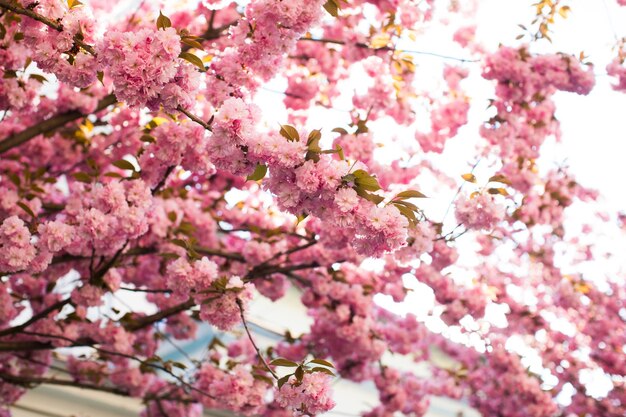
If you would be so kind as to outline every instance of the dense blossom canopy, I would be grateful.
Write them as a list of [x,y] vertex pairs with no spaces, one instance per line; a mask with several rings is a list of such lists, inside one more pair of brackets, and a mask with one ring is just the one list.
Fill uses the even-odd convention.
[[[595,249],[593,221],[567,222],[569,207],[584,207],[616,231],[626,223],[622,214],[600,211],[597,192],[582,185],[568,169],[541,163],[543,144],[561,137],[554,94],[588,95],[600,70],[616,91],[626,92],[626,42],[618,42],[608,68],[596,68],[584,57],[548,50],[555,22],[577,11],[564,0],[537,0],[535,21],[524,23],[518,42],[490,50],[479,42],[473,20],[478,2],[431,0],[287,0],[136,2],[89,0],[0,0],[0,416],[10,416],[10,408],[28,389],[41,384],[70,385],[142,399],[146,417],[200,416],[204,409],[226,409],[242,415],[282,416],[323,414],[335,406],[331,385],[337,378],[374,383],[380,398],[364,416],[424,415],[432,395],[464,400],[485,416],[519,417],[626,416],[626,288],[623,275],[602,274],[602,260],[610,256]],[[247,320],[250,303],[260,296],[277,302],[288,294],[297,294],[312,321],[304,334],[285,333],[275,346],[259,346]],[[439,87],[419,88],[421,52],[410,48],[428,29],[461,21],[450,35],[465,56],[430,55],[445,61]],[[162,347],[195,338],[199,324],[211,327],[217,336],[204,356],[181,364],[160,357]],[[475,129],[475,140],[463,174],[440,161],[461,130]],[[433,294],[434,304],[425,316],[394,313],[381,305],[407,305],[415,294]],[[428,378],[390,365],[395,357],[428,364]],[[473,100],[466,89],[471,77],[479,78],[489,90],[489,101]],[[611,385],[601,396],[591,392],[583,377],[592,372]],[[455,195],[447,210],[426,210],[428,200],[445,192]],[[271,103],[257,99],[270,83],[283,86]],[[320,115],[349,103],[340,125]],[[469,124],[474,108],[481,109],[482,125]],[[591,262],[601,272],[589,277],[582,264]],[[62,374],[51,374],[54,357],[62,360]],[[504,325],[493,321],[496,309],[504,312]],[[519,347],[537,357],[532,368]],[[447,357],[446,366],[433,357]]]

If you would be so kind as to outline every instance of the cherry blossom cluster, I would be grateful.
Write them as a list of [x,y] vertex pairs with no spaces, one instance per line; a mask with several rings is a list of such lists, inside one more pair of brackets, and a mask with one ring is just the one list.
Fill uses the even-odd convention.
[[[471,18],[477,3],[400,0],[273,0],[184,2],[177,5],[143,1],[135,10],[104,1],[0,0],[0,405],[1,416],[33,385],[60,384],[136,398],[144,404],[143,417],[200,416],[207,408],[268,417],[320,415],[343,403],[331,391],[336,378],[370,384],[378,392],[365,416],[425,415],[432,395],[464,400],[482,414],[533,417],[561,415],[623,416],[626,409],[623,380],[626,373],[623,270],[601,276],[615,254],[600,248],[598,222],[611,226],[618,216],[598,210],[577,230],[569,215],[582,206],[595,210],[598,193],[585,187],[564,167],[553,169],[541,158],[544,141],[561,133],[553,94],[560,91],[586,95],[594,87],[593,67],[561,52],[536,54],[534,43],[486,51]],[[311,323],[299,333],[277,333],[273,343],[259,343],[248,309],[259,296],[277,303],[299,297]],[[449,150],[461,128],[480,132],[474,169],[460,180],[447,169]],[[454,26],[448,35],[467,55],[452,57],[402,48],[442,21]],[[484,105],[470,100],[471,81],[478,74],[493,91],[486,124],[472,127],[468,115]],[[424,55],[463,65],[443,65],[441,87],[419,92]],[[200,356],[190,351],[181,362],[168,359],[165,352],[199,336],[208,327],[214,336]],[[602,373],[612,386],[605,395],[591,397],[584,375]],[[621,51],[607,69],[617,91],[625,89]],[[427,378],[390,365],[397,360],[416,362],[430,373]],[[267,81],[284,87],[273,106],[257,100],[272,93]],[[432,305],[412,315],[414,296],[432,298]],[[531,367],[520,346],[537,358]],[[504,325],[494,321],[495,310],[502,311]],[[447,190],[454,201],[440,201]],[[382,305],[408,312],[398,315]],[[52,361],[62,359],[62,372]],[[617,239],[620,229],[608,227]]]

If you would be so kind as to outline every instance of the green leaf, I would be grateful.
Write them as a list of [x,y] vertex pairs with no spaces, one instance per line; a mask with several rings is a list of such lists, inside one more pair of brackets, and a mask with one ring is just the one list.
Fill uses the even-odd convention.
[[247,180],[257,181],[262,180],[265,176],[267,172],[268,168],[267,166],[262,164],[258,164],[255,169],[253,173],[247,176]]
[[473,183],[476,183],[476,178],[474,174],[470,173],[467,173],[460,176],[465,180],[465,181]]
[[496,195],[500,195],[507,196],[510,194],[503,188],[490,188],[487,190],[489,194]]
[[297,216],[297,221],[296,226],[297,226],[302,222],[308,217],[308,213],[302,213]]
[[366,133],[370,130],[369,129],[366,124],[367,121],[365,120],[359,120],[357,123],[357,129],[355,133],[355,134]]
[[331,376],[335,376],[335,374],[330,370],[326,368],[320,367],[315,367],[310,370],[313,372],[321,372],[327,374]]
[[273,360],[269,364],[275,366],[290,367],[299,367],[298,363],[282,358],[278,358]]
[[339,133],[340,135],[344,135],[348,134],[347,130],[343,128],[338,128],[340,127],[332,129],[332,132]]
[[181,38],[181,41],[185,44],[193,48],[200,49],[198,50],[202,50],[204,49],[202,44],[193,37],[189,36],[185,36]]
[[414,212],[409,208],[405,206],[396,204],[394,202],[394,205],[400,212],[403,215],[408,219],[410,223],[414,224],[417,223],[417,219]]
[[381,188],[376,178],[363,170],[360,169],[353,172],[353,174],[355,177],[355,184],[361,188],[368,191],[376,191],[381,189]]
[[416,212],[420,210],[419,209],[416,205],[411,203],[407,201],[399,200],[401,201],[393,201],[392,203],[396,205],[401,205],[406,207]]
[[206,70],[203,62],[200,58],[193,54],[188,52],[181,52],[179,56],[179,58],[181,58],[189,62],[199,68],[201,72],[205,72]]
[[427,196],[420,192],[416,190],[408,190],[398,193],[394,198],[394,200],[398,199],[417,198],[427,198]]
[[314,359],[310,361],[309,362],[309,363],[313,363],[325,366],[332,368],[334,368],[334,365],[331,363],[325,360],[319,359]]
[[285,383],[287,383],[289,379],[293,374],[290,374],[283,377],[279,378],[277,382],[279,390]]
[[7,175],[10,181],[18,187],[20,186],[21,182],[21,181],[20,177],[16,174],[12,172],[9,172],[5,175]]
[[294,373],[295,376],[298,381],[298,382],[302,382],[302,381],[304,374],[304,370],[302,366],[298,366],[295,372]]
[[160,10],[159,16],[157,19],[156,24],[158,29],[163,29],[163,30],[172,26],[171,21],[167,16],[163,15],[161,11]]
[[22,202],[17,202],[17,205],[21,208],[28,214],[33,218],[36,218],[36,216],[29,206]]
[[377,205],[384,201],[384,197],[377,195],[378,194],[369,193],[362,188],[360,187],[354,187],[354,189],[359,196],[367,200],[372,202]]
[[80,182],[87,183],[91,183],[92,181],[92,177],[88,174],[84,172],[75,172],[77,173],[73,173],[72,175],[74,179]]
[[341,160],[345,160],[345,156],[343,150],[343,149],[340,145],[336,145],[336,150],[338,155]]
[[279,132],[281,136],[285,137],[288,141],[299,141],[300,139],[298,131],[293,126],[289,125],[281,125],[281,128]]
[[122,159],[117,161],[112,162],[112,165],[121,169],[135,171],[135,168],[133,164],[126,160]]
[[184,249],[188,249],[189,245],[188,245],[187,241],[180,239],[172,239],[171,242],[172,243]]
[[339,13],[339,6],[336,1],[332,0],[327,0],[325,4],[323,6],[326,11],[332,16],[334,17],[338,17]]
[[43,83],[48,81],[47,78],[42,75],[38,74],[32,74],[28,77],[31,79],[33,79],[43,84]]
[[503,175],[501,174],[497,174],[489,178],[489,182],[497,182],[502,183],[507,185],[511,185],[511,181]]
[[107,172],[109,173],[105,173],[104,176],[114,178],[123,178],[125,177],[120,174],[115,172]]
[[313,144],[317,144],[318,146],[320,139],[321,141],[321,132],[319,129],[315,129],[310,132],[308,136],[307,142],[307,146],[309,146]]

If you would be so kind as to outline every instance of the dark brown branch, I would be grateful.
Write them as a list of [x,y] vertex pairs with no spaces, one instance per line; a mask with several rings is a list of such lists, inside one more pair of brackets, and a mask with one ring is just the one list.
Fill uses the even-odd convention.
[[[132,355],[110,350],[97,346],[99,343],[90,338],[74,339],[59,335],[25,331],[24,334],[27,335],[60,340],[66,341],[71,343],[70,347],[87,346],[93,348],[101,355],[109,355],[123,357],[137,362],[144,366],[150,367],[164,372],[173,377],[186,387],[210,398],[214,398],[195,387],[166,367],[153,362],[144,360],[138,357]],[[35,343],[42,343],[40,342],[32,341]]]
[[312,263],[294,265],[281,267],[274,265],[270,265],[259,268],[254,268],[246,275],[245,279],[249,280],[257,277],[264,276],[276,273],[286,273],[306,269],[310,269],[315,268],[321,265],[317,262],[310,262]]
[[22,324],[17,326],[11,327],[0,331],[0,337],[12,334],[19,332],[32,324],[37,321],[46,317],[51,313],[60,309],[70,302],[70,298],[63,300],[59,301],[56,303],[51,305],[45,309],[38,313],[34,315],[28,320]]
[[70,380],[53,378],[39,377],[29,377],[13,375],[5,373],[0,373],[0,379],[15,385],[29,387],[33,385],[45,384],[67,386],[75,387],[77,388],[101,391],[126,396],[130,396],[129,392],[126,391],[119,388],[109,386],[88,384]]
[[164,174],[162,179],[160,181],[152,190],[152,195],[156,195],[165,184],[169,176],[173,171],[176,167],[176,165],[171,165],[169,166],[168,166]]
[[225,252],[215,249],[198,246],[194,246],[194,250],[199,254],[211,256],[215,256],[240,262],[245,262],[245,258],[241,255],[236,253],[231,253]]
[[[76,110],[72,110],[52,117],[46,120],[40,122],[1,141],[0,142],[0,154],[20,145],[41,134],[54,131],[68,123],[89,115]],[[117,100],[112,93],[99,101],[97,106],[93,113],[96,113],[117,102]]]
[[177,108],[178,112],[179,111],[196,123],[197,123],[207,130],[212,131],[210,124],[204,121],[198,117],[194,115],[179,105]]
[[194,306],[195,304],[192,298],[185,302],[171,307],[148,316],[145,316],[135,319],[130,323],[124,326],[127,331],[131,332],[142,329],[153,324],[171,316],[184,311]]

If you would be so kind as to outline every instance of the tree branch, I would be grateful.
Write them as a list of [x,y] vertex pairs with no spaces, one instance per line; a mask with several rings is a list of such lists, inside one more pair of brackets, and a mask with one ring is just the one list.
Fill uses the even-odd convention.
[[45,384],[67,386],[75,387],[77,388],[101,391],[126,396],[131,396],[129,392],[116,387],[104,386],[83,383],[76,381],[63,379],[40,377],[29,377],[13,375],[5,373],[0,373],[0,379],[15,385],[19,385],[28,387],[33,384],[39,385],[40,384]]
[[24,329],[40,319],[45,318],[49,314],[54,311],[59,310],[63,307],[70,302],[70,298],[59,301],[56,303],[51,305],[45,309],[38,313],[34,315],[28,320],[22,324],[17,326],[11,327],[0,331],[0,337],[16,333]]
[[[41,134],[54,131],[68,123],[89,115],[75,110],[59,114],[32,126],[1,141],[0,142],[0,154],[20,145]],[[112,93],[99,101],[96,108],[93,113],[96,113],[117,102],[117,100]]]
[[254,340],[251,334],[246,321],[244,313],[244,309],[241,300],[237,297],[236,302],[240,312],[240,316],[244,327],[250,341],[252,345],[256,352],[259,359],[274,378],[278,380],[279,379],[277,375],[271,368],[261,353]]
[[207,130],[212,131],[210,124],[210,123],[205,122],[201,119],[179,105],[176,109],[193,121],[197,123]]

